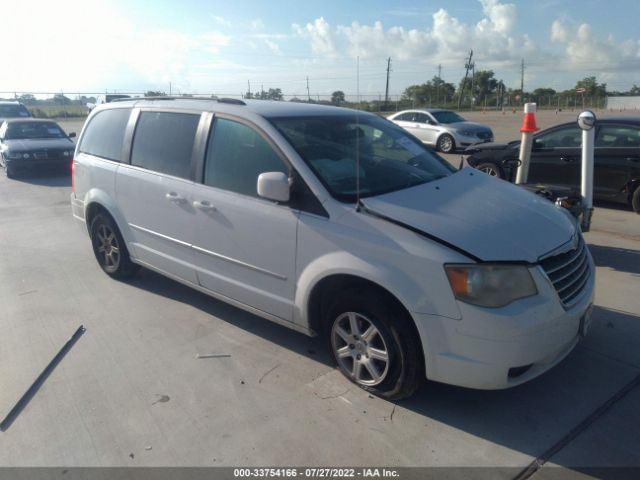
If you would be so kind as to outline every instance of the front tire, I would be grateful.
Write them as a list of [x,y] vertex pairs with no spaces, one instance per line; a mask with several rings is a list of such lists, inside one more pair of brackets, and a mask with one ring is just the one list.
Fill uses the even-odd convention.
[[120,232],[113,219],[108,214],[100,213],[92,220],[90,229],[92,245],[95,257],[103,271],[112,278],[121,279],[132,277],[139,270],[139,266],[131,262],[128,250]]
[[15,169],[8,164],[6,162],[4,166],[5,170],[5,174],[7,178],[11,179],[15,178],[16,174],[15,173]]
[[451,135],[447,134],[443,134],[438,138],[437,145],[438,150],[444,153],[451,153],[456,149],[455,141]]
[[506,178],[501,168],[493,163],[489,162],[485,162],[478,165],[476,169],[491,176],[502,179]]
[[636,213],[640,214],[640,185],[638,186],[637,186],[633,194],[632,195],[631,201],[631,205],[633,209]]
[[342,374],[354,383],[365,390],[388,400],[397,400],[411,396],[424,380],[424,363],[420,341],[407,313],[394,305],[376,292],[363,289],[350,289],[340,293],[327,310],[328,323],[327,328],[328,341],[333,358]]

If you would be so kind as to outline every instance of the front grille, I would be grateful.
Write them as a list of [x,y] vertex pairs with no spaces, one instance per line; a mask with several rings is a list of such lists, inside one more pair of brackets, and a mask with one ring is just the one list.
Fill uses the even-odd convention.
[[573,306],[579,299],[589,279],[590,271],[586,245],[580,235],[576,248],[564,253],[546,258],[540,262],[540,264],[555,288],[564,307],[569,308]]
[[493,133],[489,132],[482,131],[477,133],[477,137],[484,140],[492,138],[492,134]]

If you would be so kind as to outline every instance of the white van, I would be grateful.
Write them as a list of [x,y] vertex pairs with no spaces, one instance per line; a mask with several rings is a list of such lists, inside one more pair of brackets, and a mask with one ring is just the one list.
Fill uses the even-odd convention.
[[339,370],[357,385],[384,398],[398,399],[412,394],[425,378],[472,388],[497,389],[518,385],[544,372],[564,358],[586,332],[594,293],[594,265],[575,220],[565,211],[523,189],[469,168],[458,171],[403,129],[378,116],[347,109],[290,102],[180,99],[118,101],[95,108],[86,122],[76,147],[71,201],[74,217],[86,225],[99,266],[114,279],[131,276],[140,265],[267,319],[310,335],[325,335]]

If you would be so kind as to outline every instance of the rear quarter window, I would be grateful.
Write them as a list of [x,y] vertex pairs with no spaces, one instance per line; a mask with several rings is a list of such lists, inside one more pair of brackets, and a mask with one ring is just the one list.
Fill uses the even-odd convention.
[[79,150],[80,152],[119,162],[122,162],[122,153],[125,130],[132,110],[128,108],[120,108],[105,110],[97,113],[90,121],[80,141]]

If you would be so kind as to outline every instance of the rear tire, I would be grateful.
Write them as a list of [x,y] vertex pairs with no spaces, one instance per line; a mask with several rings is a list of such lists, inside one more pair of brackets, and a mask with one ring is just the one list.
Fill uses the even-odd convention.
[[326,309],[326,332],[329,345],[333,358],[342,374],[361,388],[380,397],[390,400],[398,400],[411,396],[424,380],[424,362],[420,340],[409,316],[403,309],[395,306],[377,292],[365,289],[351,288],[340,293]]
[[631,205],[633,209],[636,213],[640,214],[640,185],[638,186],[637,186],[633,194],[632,195],[631,201]]
[[504,173],[503,173],[502,169],[493,163],[489,162],[485,162],[478,165],[476,169],[481,171],[489,175],[497,178],[504,179],[505,177]]
[[113,219],[108,214],[102,213],[98,213],[92,221],[90,229],[92,245],[95,257],[103,271],[113,278],[120,279],[128,278],[134,275],[140,268],[138,265],[131,262],[128,250],[120,232]]
[[443,134],[438,138],[437,143],[437,149],[444,153],[450,153],[454,152],[455,148],[456,148],[455,141],[451,135],[447,134]]

